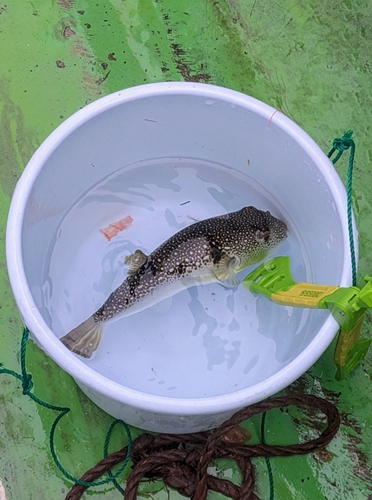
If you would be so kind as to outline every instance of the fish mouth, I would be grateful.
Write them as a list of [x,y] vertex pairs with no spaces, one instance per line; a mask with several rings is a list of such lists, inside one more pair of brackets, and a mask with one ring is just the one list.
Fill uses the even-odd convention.
[[266,213],[268,226],[271,231],[275,234],[275,229],[279,234],[283,234],[284,238],[288,236],[289,230],[288,225],[281,219],[278,218],[274,216],[268,211]]
[[280,223],[280,225],[282,229],[286,236],[288,235],[289,231],[289,229],[287,223],[282,220],[283,219],[278,219]]
[[275,232],[280,239],[286,239],[290,231],[287,224],[283,221],[279,219],[277,219],[276,224],[273,225],[272,230],[272,234],[275,235]]

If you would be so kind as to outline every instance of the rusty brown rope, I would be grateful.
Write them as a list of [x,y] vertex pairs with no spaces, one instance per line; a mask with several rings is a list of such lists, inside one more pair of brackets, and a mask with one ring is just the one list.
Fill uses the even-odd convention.
[[[333,404],[319,397],[308,395],[294,395],[265,400],[240,410],[213,432],[203,432],[191,434],[160,434],[156,436],[144,433],[133,441],[132,454],[133,468],[126,482],[125,500],[136,500],[139,483],[143,477],[161,478],[167,486],[174,488],[180,493],[194,500],[206,500],[209,489],[220,492],[227,498],[238,500],[260,500],[255,493],[255,474],[251,459],[257,457],[284,457],[309,453],[328,444],[338,431],[340,424],[339,412]],[[282,408],[289,406],[307,407],[321,411],[327,418],[327,426],[319,437],[300,444],[286,445],[269,445],[265,444],[249,445],[243,444],[242,434],[236,433],[236,429],[239,424],[253,416],[275,408]],[[208,475],[208,467],[211,461],[218,458],[230,458],[236,461],[242,473],[242,485],[238,486],[227,480]],[[101,461],[82,476],[81,481],[95,481],[104,473],[125,459],[127,451],[126,447],[121,450],[113,453]],[[87,487],[75,484],[66,496],[64,500],[79,500]],[[236,436],[232,441],[231,436]]]

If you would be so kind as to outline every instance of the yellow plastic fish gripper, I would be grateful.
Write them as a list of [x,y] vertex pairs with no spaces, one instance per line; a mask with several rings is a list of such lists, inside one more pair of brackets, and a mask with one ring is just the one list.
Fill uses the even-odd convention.
[[290,257],[276,257],[262,264],[252,272],[244,278],[243,284],[253,293],[263,295],[278,304],[298,307],[324,309],[328,309],[340,325],[340,330],[334,358],[337,367],[336,380],[343,380],[360,363],[365,356],[371,343],[372,339],[360,338],[360,332],[367,308],[372,307],[372,276],[365,276],[366,285],[361,289],[354,286],[344,288],[336,286],[318,285],[306,283],[297,283],[293,280],[290,269]]

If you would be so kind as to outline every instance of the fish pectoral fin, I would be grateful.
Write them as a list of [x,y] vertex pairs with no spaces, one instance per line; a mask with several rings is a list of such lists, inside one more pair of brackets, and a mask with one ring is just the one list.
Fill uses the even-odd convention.
[[140,250],[138,248],[134,253],[130,255],[125,257],[125,264],[129,266],[128,275],[133,275],[147,262],[148,258],[149,257]]
[[240,282],[236,274],[236,271],[240,264],[240,259],[236,256],[231,257],[226,254],[220,261],[213,269],[213,273],[220,284],[224,286],[229,288],[237,286],[241,283]]
[[103,325],[95,321],[93,315],[59,340],[71,351],[85,358],[90,358],[95,350],[97,349],[102,337]]

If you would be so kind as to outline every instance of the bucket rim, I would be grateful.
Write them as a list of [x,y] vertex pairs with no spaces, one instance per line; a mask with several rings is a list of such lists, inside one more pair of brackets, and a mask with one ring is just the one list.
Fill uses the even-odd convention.
[[34,182],[42,168],[44,163],[60,144],[79,127],[96,116],[110,109],[139,99],[180,95],[186,95],[221,100],[247,109],[265,118],[288,135],[300,145],[312,159],[322,173],[332,194],[341,223],[344,237],[344,259],[339,286],[349,286],[351,282],[350,253],[346,209],[346,195],[344,186],[329,159],[310,136],[292,120],[274,108],[253,97],[237,91],[214,85],[190,82],[161,82],[141,85],[118,91],[101,98],[89,104],[72,115],[54,130],[38,148],[28,163],[17,185],[13,195],[9,212],[6,233],[6,256],[9,278],[18,308],[23,319],[39,346],[65,371],[81,384],[107,397],[125,405],[130,405],[140,409],[160,414],[192,415],[215,414],[231,411],[256,402],[276,393],[286,387],[308,370],[323,353],[335,336],[339,328],[338,324],[330,314],[310,344],[290,362],[275,374],[261,382],[249,387],[232,393],[202,398],[175,398],[155,395],[128,388],[98,373],[65,348],[44,321],[34,301],[28,286],[22,258],[22,227],[26,204]]

